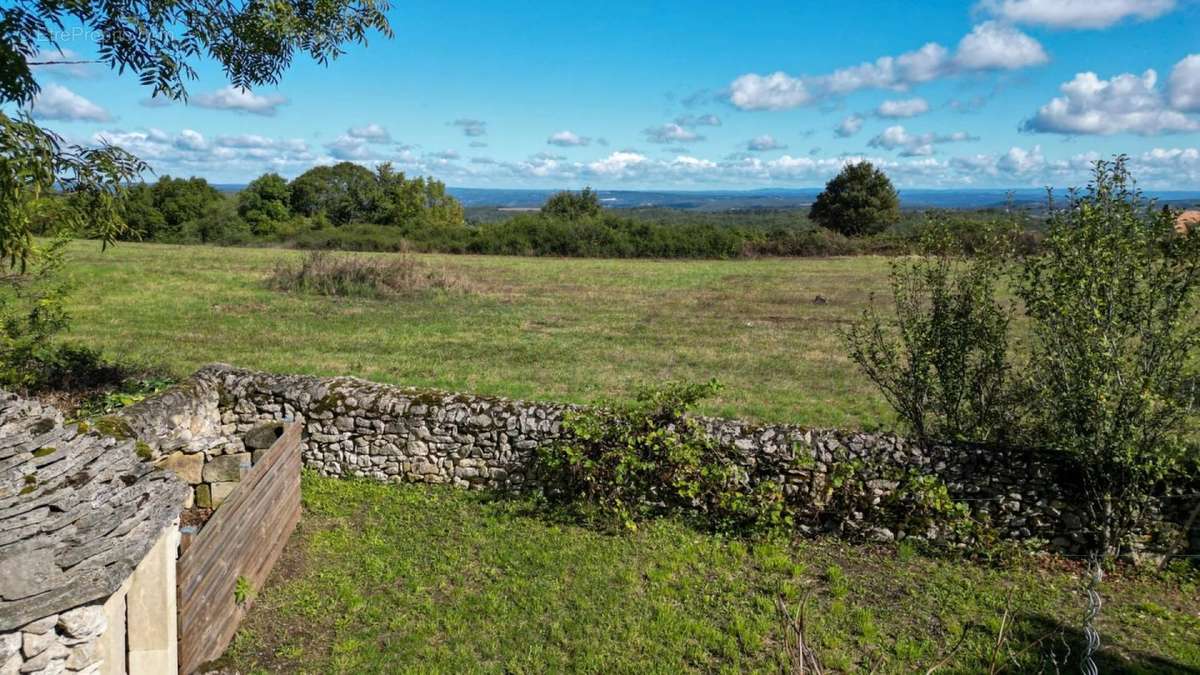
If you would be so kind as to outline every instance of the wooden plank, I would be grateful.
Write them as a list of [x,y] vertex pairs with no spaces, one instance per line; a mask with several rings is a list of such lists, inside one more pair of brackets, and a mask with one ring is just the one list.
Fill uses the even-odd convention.
[[245,613],[245,607],[237,605],[234,595],[238,576],[246,578],[255,590],[262,587],[300,517],[300,424],[289,424],[283,435],[263,455],[198,534],[178,561],[179,659],[181,673],[187,674],[223,653]]
[[261,458],[260,463],[264,470],[256,473],[257,466],[252,470],[215,513],[196,536],[191,548],[179,561],[184,568],[204,567],[222,552],[222,548],[231,539],[226,530],[237,529],[244,524],[243,516],[247,513],[260,515],[270,509],[270,498],[278,496],[268,494],[263,490],[269,490],[273,483],[264,479],[274,476],[272,472],[279,460],[293,454],[298,455],[298,438],[295,439],[295,448],[291,447],[291,440],[286,433],[269,452]]
[[[218,538],[211,538],[214,548],[227,554],[211,565],[197,569],[204,582],[191,597],[202,604],[193,605],[185,601],[181,616],[188,617],[182,628],[189,632],[183,634],[196,636],[197,648],[205,653],[203,659],[215,657],[223,648],[236,629],[236,623],[241,617],[241,611],[234,602],[233,595],[238,569],[243,569],[242,577],[252,561],[262,558],[261,534],[275,534],[276,545],[267,548],[268,557],[275,558],[291,528],[285,529],[289,512],[298,512],[299,502],[298,485],[299,461],[280,466],[282,475],[292,474],[295,478],[278,482],[292,488],[281,503],[276,497],[277,489],[265,489],[269,486],[260,483],[258,493],[269,493],[261,502],[271,507],[262,516],[264,521],[257,527],[225,529],[226,536],[239,537],[226,542]],[[254,518],[258,514],[244,513],[237,509],[231,509],[236,521]],[[251,572],[261,585],[264,576],[256,569]],[[192,658],[191,651],[184,649],[185,658]],[[285,519],[283,523],[276,522],[281,516]],[[214,654],[208,655],[209,650],[216,650]]]

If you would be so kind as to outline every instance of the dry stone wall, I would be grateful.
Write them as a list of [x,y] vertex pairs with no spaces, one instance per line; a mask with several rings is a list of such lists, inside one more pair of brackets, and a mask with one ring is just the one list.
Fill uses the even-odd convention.
[[[384,385],[349,377],[328,378],[269,374],[216,365],[200,370],[178,393],[140,403],[130,414],[146,440],[170,434],[172,426],[189,430],[154,449],[164,462],[177,453],[204,453],[210,463],[227,456],[240,457],[273,437],[283,421],[304,423],[303,461],[321,475],[446,484],[464,488],[512,490],[526,487],[535,448],[559,439],[563,414],[573,406],[448,393]],[[846,473],[866,490],[867,508],[839,515],[832,527],[880,540],[914,536],[937,536],[937,532],[897,532],[872,522],[869,507],[895,497],[903,481],[914,476],[934,476],[956,501],[969,505],[973,518],[990,524],[1002,537],[1044,540],[1053,551],[1077,551],[1087,540],[1074,496],[1062,486],[1072,484],[1059,467],[1042,457],[1016,451],[965,447],[924,448],[891,434],[809,429],[786,425],[757,425],[735,420],[705,419],[710,432],[736,452],[754,480],[773,480],[783,485],[790,505],[811,526],[830,527],[819,518],[830,497],[835,473]],[[1164,530],[1179,530],[1188,504],[1181,501],[1161,517]],[[1187,534],[1192,549],[1200,549],[1200,527]]]

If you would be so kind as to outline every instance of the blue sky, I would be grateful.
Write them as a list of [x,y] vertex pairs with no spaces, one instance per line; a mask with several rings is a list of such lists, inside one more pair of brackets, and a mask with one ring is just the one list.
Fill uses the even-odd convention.
[[[278,87],[240,93],[227,87],[217,66],[203,63],[187,104],[152,105],[135,79],[96,66],[60,67],[39,73],[44,90],[32,111],[48,125],[77,142],[115,141],[147,159],[158,173],[201,176],[216,182],[243,182],[269,169],[291,177],[314,165],[348,159],[370,166],[387,160],[408,173],[432,175],[454,186],[714,189],[819,186],[845,162],[865,157],[882,165],[900,187],[1009,187],[1082,184],[1092,159],[1128,152],[1144,186],[1165,189],[1200,189],[1200,4],[1193,0],[1022,0],[802,3],[609,2],[604,4],[455,2],[397,5],[389,14],[395,38],[376,37],[325,67],[299,59]],[[95,56],[88,35],[67,35],[60,45],[70,56]]]

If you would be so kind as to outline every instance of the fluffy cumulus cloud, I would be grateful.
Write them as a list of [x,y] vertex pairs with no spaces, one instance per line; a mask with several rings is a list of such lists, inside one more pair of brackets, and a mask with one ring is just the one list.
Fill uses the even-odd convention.
[[680,143],[704,140],[703,136],[676,123],[668,123],[662,125],[648,128],[643,131],[648,142],[655,143]]
[[965,132],[955,132],[948,134],[937,134],[933,133],[915,134],[909,132],[903,126],[897,125],[889,127],[868,142],[868,146],[886,150],[900,150],[901,156],[916,157],[932,156],[935,152],[934,145],[941,144],[973,141],[978,139]]
[[591,143],[591,138],[585,136],[581,136],[569,130],[563,130],[551,134],[547,140],[547,144],[563,147],[575,147],[586,146]]
[[960,41],[953,62],[954,70],[961,71],[1015,70],[1045,63],[1050,59],[1041,45],[1034,39],[1009,25],[993,21],[989,21],[978,25]]
[[211,92],[202,93],[192,97],[191,102],[200,107],[210,109],[227,110],[264,116],[274,116],[280,106],[288,103],[288,99],[281,95],[259,95],[249,90],[238,88],[230,85]]
[[469,118],[460,118],[450,122],[450,125],[461,128],[465,136],[472,137],[479,137],[487,134],[487,123],[481,120]]
[[622,177],[637,171],[641,167],[651,161],[645,156],[636,152],[622,151],[612,152],[608,157],[587,164],[589,170],[593,173],[600,176],[607,176]]
[[937,43],[929,43],[916,50],[837,70],[826,75],[806,76],[793,76],[781,71],[766,75],[751,73],[740,76],[729,86],[729,101],[742,110],[779,110],[814,104],[833,96],[839,96],[866,89],[905,90],[915,85],[954,75],[1001,70],[1014,70],[1042,64],[1049,60],[1046,52],[1036,40],[1008,24],[986,21],[974,27],[970,33],[962,38],[954,52]]
[[928,112],[930,107],[927,101],[919,96],[914,98],[895,100],[886,100],[880,104],[876,111],[877,116],[888,118],[908,118],[917,116]]
[[977,5],[980,9],[1009,22],[1043,26],[1061,29],[1096,29],[1105,28],[1127,19],[1138,20],[1151,20],[1170,12],[1178,6],[1176,0],[985,0]]
[[845,117],[838,125],[835,129],[835,134],[840,137],[847,138],[855,135],[862,129],[865,119],[861,116],[856,114]]
[[752,152],[762,152],[776,150],[787,149],[786,145],[781,143],[772,136],[768,134],[764,134],[756,137],[748,141],[746,145],[746,149]]
[[1105,135],[1128,133],[1147,136],[1200,130],[1200,121],[1188,113],[1196,91],[1194,54],[1175,65],[1170,100],[1159,91],[1157,74],[1152,68],[1139,75],[1123,73],[1104,80],[1092,72],[1079,73],[1071,80],[1060,86],[1061,95],[1041,107],[1035,115],[1022,123],[1022,131],[1067,134],[1092,134]]
[[43,86],[32,102],[32,114],[37,118],[50,120],[106,122],[112,119],[107,110],[61,85],[54,83],[50,83]]
[[1200,113],[1200,54],[1192,54],[1179,61],[1173,68],[1169,78],[1168,85],[1170,104],[1173,108],[1182,111]]

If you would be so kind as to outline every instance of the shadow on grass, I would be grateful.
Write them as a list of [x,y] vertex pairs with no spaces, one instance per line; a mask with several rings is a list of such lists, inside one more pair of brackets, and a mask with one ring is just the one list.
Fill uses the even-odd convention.
[[[1084,654],[1085,640],[1081,627],[1067,625],[1053,617],[1042,614],[1024,614],[1016,618],[1005,659],[1010,667],[1017,666],[1020,672],[1065,673],[1083,672],[1080,668]],[[1101,631],[1101,648],[1092,657],[1100,673],[1200,675],[1200,670],[1167,658],[1130,649],[1121,644],[1106,644]]]

